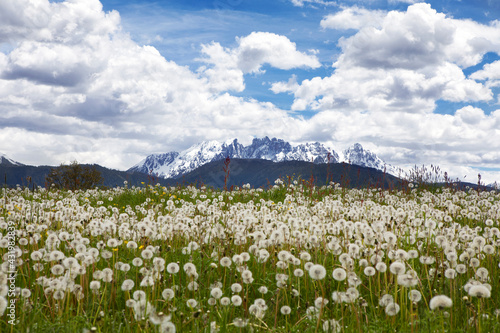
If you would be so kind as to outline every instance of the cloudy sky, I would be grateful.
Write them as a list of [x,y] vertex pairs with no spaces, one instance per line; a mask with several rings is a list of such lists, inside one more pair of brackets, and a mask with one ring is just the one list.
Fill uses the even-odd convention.
[[149,154],[182,150],[200,141],[238,139],[246,145],[255,137],[277,137],[295,143],[317,141],[330,145],[339,151],[357,142],[376,153],[387,162],[397,166],[438,165],[455,177],[475,182],[479,172],[487,183],[500,178],[500,0],[439,0],[424,2],[409,0],[181,0],[18,0],[0,2],[0,153],[25,164],[54,165],[75,160],[125,170]]

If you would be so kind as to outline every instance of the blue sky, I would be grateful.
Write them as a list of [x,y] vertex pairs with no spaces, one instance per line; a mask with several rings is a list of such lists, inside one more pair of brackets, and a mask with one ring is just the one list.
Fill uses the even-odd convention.
[[15,160],[31,164],[57,164],[74,160],[126,170],[148,154],[182,150],[200,141],[237,139],[246,144],[254,137],[277,137],[295,143],[319,141],[339,152],[357,142],[395,166],[439,165],[455,177],[476,178],[479,171],[486,182],[500,180],[500,2],[492,0],[448,0],[420,2],[411,0],[278,0],[274,1],[224,0],[199,1],[105,0],[20,0],[0,3],[0,152]]
[[[286,0],[267,1],[231,0],[189,1],[154,1],[150,0],[108,1],[102,1],[105,10],[118,10],[122,18],[122,24],[136,42],[154,45],[163,56],[179,64],[188,66],[193,70],[199,67],[200,45],[215,41],[226,47],[234,47],[236,43],[235,38],[248,35],[254,31],[264,31],[286,36],[303,50],[314,49],[318,51],[317,55],[323,66],[313,70],[294,70],[298,80],[327,75],[333,71],[332,64],[341,51],[337,46],[337,39],[355,34],[356,30],[352,29],[337,31],[322,28],[319,23],[326,15],[338,12],[344,8],[358,6],[368,9],[389,11],[394,10],[405,11],[409,5],[419,1],[319,1],[303,2],[302,6],[294,5],[292,1]],[[500,16],[500,2],[490,0],[468,1],[447,0],[443,1],[426,1],[435,9],[457,19],[467,19],[486,24]],[[265,65],[265,73],[260,75],[250,75],[245,79],[246,89],[237,96],[252,97],[262,101],[269,101],[282,108],[289,109],[293,101],[292,97],[286,94],[274,94],[269,89],[270,82],[288,79],[290,73]],[[462,103],[440,103],[440,107],[435,110],[439,113],[452,113],[457,109],[466,105]],[[494,52],[486,54],[485,60],[469,69],[464,67],[464,73],[471,73],[473,69],[480,69],[484,64],[500,59]],[[495,111],[495,107],[486,103],[480,103],[481,107],[487,112]]]

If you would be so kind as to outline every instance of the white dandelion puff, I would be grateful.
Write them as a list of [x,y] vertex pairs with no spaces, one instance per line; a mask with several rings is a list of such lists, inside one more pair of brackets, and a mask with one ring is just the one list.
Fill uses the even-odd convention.
[[316,264],[317,265],[313,265],[309,270],[309,274],[312,279],[317,280],[321,280],[325,278],[326,274],[326,270],[322,265]]
[[429,303],[430,310],[434,310],[438,309],[438,310],[451,307],[453,303],[450,297],[449,297],[445,295],[437,295],[432,298]]

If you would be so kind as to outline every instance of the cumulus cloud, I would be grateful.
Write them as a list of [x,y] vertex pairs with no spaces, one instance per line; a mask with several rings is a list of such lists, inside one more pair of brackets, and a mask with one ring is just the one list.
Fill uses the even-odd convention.
[[355,6],[344,9],[334,14],[330,14],[323,18],[320,24],[322,28],[337,29],[339,30],[354,29],[358,30],[367,26],[379,27],[382,23],[386,13],[380,10],[369,10]]
[[118,13],[114,11],[107,13],[102,12],[102,4],[96,0],[51,3],[45,0],[31,1],[21,0],[13,2],[1,2],[0,7],[0,42],[6,42],[18,44],[4,61],[0,77],[9,80],[24,79],[43,84],[62,86],[75,86],[82,82],[91,74],[101,69],[105,64],[110,36],[118,30],[120,19]]
[[500,61],[497,61],[484,65],[483,69],[475,72],[470,75],[470,78],[476,80],[488,80],[493,81],[500,80]]
[[[202,140],[235,137],[250,138],[254,135],[272,135],[282,137],[286,126],[296,126],[286,113],[273,105],[220,93],[230,88],[241,90],[244,84],[240,73],[258,72],[265,63],[283,69],[320,66],[316,57],[297,51],[295,45],[285,37],[273,34],[257,33],[238,39],[238,47],[233,50],[217,48],[215,44],[204,46],[209,68],[196,72],[167,60],[153,47],[139,45],[132,41],[127,33],[121,31],[120,18],[117,12],[104,13],[98,0],[56,2],[23,0],[16,2],[0,2],[0,13],[10,16],[6,24],[0,24],[0,39],[13,45],[12,52],[0,54],[0,139],[3,152],[11,156],[20,156],[24,164],[37,159],[27,151],[42,151],[47,155],[42,160],[55,164],[76,158],[82,162],[97,162],[109,166],[123,169],[132,165],[149,153],[181,149]],[[228,80],[228,70],[222,66],[227,61],[235,72],[234,81]],[[29,136],[32,140],[20,139]]]
[[[334,64],[335,70],[331,77],[307,79],[290,90],[296,96],[292,108],[297,111],[309,108],[314,110],[333,109],[350,111],[354,109],[358,110],[399,111],[427,113],[434,110],[436,101],[440,99],[453,102],[490,101],[494,97],[489,87],[463,74],[463,68],[479,63],[486,52],[498,50],[500,46],[500,29],[493,25],[483,25],[470,21],[449,18],[444,14],[437,12],[424,2],[407,7],[407,12],[391,11],[382,17],[381,12],[375,11],[361,10],[357,7],[340,12],[338,18],[331,23],[331,27],[338,28],[342,16],[356,15],[362,17],[373,15],[383,19],[378,27],[368,25],[362,27],[354,20],[354,26],[360,26],[360,30],[354,35],[348,38],[341,38],[339,42],[342,52]],[[323,26],[328,27],[328,23],[334,16],[323,19]]]
[[[349,113],[333,110],[321,111],[304,124],[306,133],[314,133],[318,136],[323,135],[331,138],[333,147],[346,147],[354,142],[360,142],[365,148],[375,150],[380,157],[394,165],[410,168],[415,165],[431,164],[440,166],[443,171],[448,171],[451,176],[461,178],[468,173],[459,174],[460,167],[480,166],[484,167],[497,168],[500,162],[499,155],[493,152],[500,151],[500,134],[497,129],[500,125],[500,110],[487,115],[480,109],[472,106],[466,106],[454,115],[447,115],[431,113],[424,115],[399,111],[390,113],[371,111],[367,112],[353,111]],[[485,181],[492,182],[496,180],[493,173],[481,172]],[[474,180],[478,173],[477,169],[469,168],[469,175],[466,180]]]
[[316,55],[304,53],[297,50],[296,45],[284,36],[266,32],[252,32],[250,35],[236,39],[237,46],[232,49],[222,47],[219,43],[213,42],[209,44],[202,45],[202,52],[204,56],[201,60],[209,65],[200,69],[200,72],[206,76],[209,80],[212,88],[216,91],[222,91],[229,90],[240,91],[244,90],[244,84],[243,75],[249,73],[259,73],[263,71],[261,66],[268,65],[277,69],[289,70],[295,68],[319,68],[321,65]]
[[270,90],[277,94],[277,93],[295,91],[299,86],[297,82],[297,76],[293,74],[287,82],[278,82],[272,83]]

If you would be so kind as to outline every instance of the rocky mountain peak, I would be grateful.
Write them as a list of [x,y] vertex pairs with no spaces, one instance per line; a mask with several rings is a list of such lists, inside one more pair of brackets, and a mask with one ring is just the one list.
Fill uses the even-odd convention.
[[244,146],[235,139],[223,142],[213,141],[207,141],[201,142],[181,152],[172,152],[164,154],[153,154],[128,170],[154,174],[161,177],[170,178],[177,178],[207,163],[227,158],[258,159],[270,160],[274,162],[291,161],[304,161],[316,163],[336,163],[340,161],[346,161],[353,164],[384,170],[386,164],[374,154],[366,150],[358,143],[345,150],[341,156],[331,148],[317,142],[301,144],[294,146],[285,140],[266,137],[262,138],[254,138],[249,146]]

